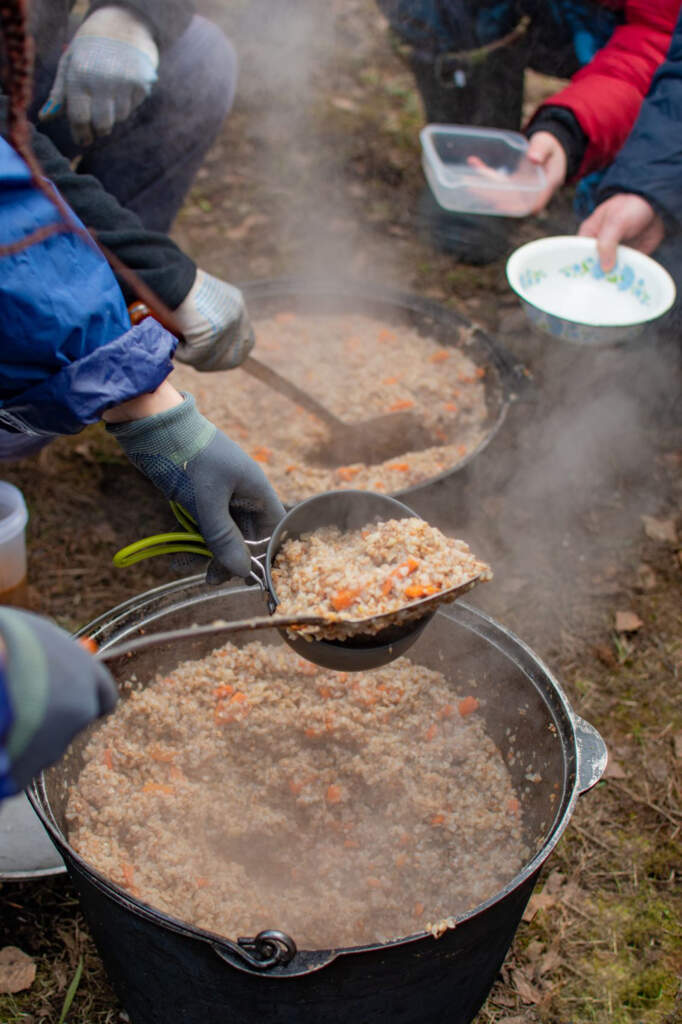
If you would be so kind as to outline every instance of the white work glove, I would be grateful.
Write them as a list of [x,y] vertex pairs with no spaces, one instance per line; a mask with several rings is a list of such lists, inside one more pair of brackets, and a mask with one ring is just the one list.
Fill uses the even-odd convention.
[[135,14],[123,7],[109,6],[97,10],[82,23],[59,62],[51,92],[39,115],[41,120],[47,120],[65,112],[69,120],[73,137],[77,145],[88,146],[96,136],[108,135],[117,122],[124,121],[149,94],[157,78],[159,55],[157,46],[148,28]]
[[237,367],[246,357],[254,346],[254,334],[246,310],[243,295],[238,288],[198,269],[194,283],[185,299],[173,313],[182,334],[175,355],[179,361],[193,365],[197,370],[204,371],[224,370]]

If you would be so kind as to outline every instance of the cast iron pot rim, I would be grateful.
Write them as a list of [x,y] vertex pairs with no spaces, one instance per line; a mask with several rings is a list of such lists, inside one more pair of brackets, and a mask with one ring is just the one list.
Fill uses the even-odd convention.
[[[525,368],[498,340],[493,338],[477,324],[455,310],[414,293],[388,287],[379,283],[369,286],[363,282],[345,278],[332,282],[322,277],[309,278],[286,276],[281,278],[257,279],[239,284],[248,304],[252,300],[286,298],[330,298],[356,297],[367,302],[380,303],[441,321],[452,320],[457,326],[472,329],[472,337],[486,349],[499,377],[501,396],[499,412],[479,444],[462,459],[439,473],[409,486],[387,493],[392,497],[399,498],[432,487],[468,466],[492,441],[504,423],[510,406],[529,385],[531,379]],[[454,348],[461,347],[448,341],[442,343]]]
[[[573,711],[562,687],[548,667],[516,634],[479,609],[459,600],[452,610],[439,609],[436,613],[475,633],[496,648],[523,672],[523,661],[530,661],[549,685],[557,701],[556,706],[548,704],[543,692],[539,691],[553,717],[562,717],[572,742],[575,762],[570,793],[565,789],[545,843],[512,879],[488,899],[461,915],[453,916],[456,927],[487,910],[518,888],[540,869],[556,846],[567,826],[579,796],[598,781],[605,765],[606,748],[597,731]],[[422,931],[385,942],[320,950],[299,950],[289,965],[261,972],[235,960],[235,941],[213,932],[193,926],[161,911],[132,896],[83,859],[72,847],[53,818],[45,787],[45,772],[41,772],[26,791],[31,804],[65,860],[75,863],[81,871],[106,896],[137,916],[189,938],[206,943],[230,965],[246,973],[273,978],[296,977],[321,969],[339,957],[386,950],[430,938],[432,933]],[[604,749],[602,765],[588,784],[581,786],[579,769],[580,752],[577,732],[581,725],[595,733]],[[200,574],[154,588],[140,597],[206,583],[204,575]],[[502,634],[516,649],[521,658],[514,657],[490,636],[491,631],[496,637]],[[227,587],[214,589],[215,595],[251,593],[253,589],[246,587]],[[107,619],[106,613],[74,634],[93,636],[93,627]],[[181,603],[160,609],[159,616],[183,608]],[[112,613],[135,604],[137,599],[133,598],[112,609]],[[102,643],[102,651],[123,639],[119,637]],[[457,622],[457,611],[463,611],[463,622]]]

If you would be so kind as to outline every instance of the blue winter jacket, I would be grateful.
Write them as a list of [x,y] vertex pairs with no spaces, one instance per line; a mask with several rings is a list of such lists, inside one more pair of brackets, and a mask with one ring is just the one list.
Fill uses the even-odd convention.
[[599,202],[618,192],[639,194],[648,200],[661,214],[669,231],[682,228],[682,14],[677,23],[666,59],[656,73],[631,133],[602,180],[597,197]]
[[[178,341],[150,317],[132,328],[123,295],[110,268],[97,248],[71,232],[60,232],[11,256],[0,257],[0,430],[42,437],[74,433],[100,419],[103,411],[143,393],[154,391],[172,370],[171,357]],[[0,137],[0,245],[11,243],[58,219],[57,210],[33,184],[27,166],[8,143]]]

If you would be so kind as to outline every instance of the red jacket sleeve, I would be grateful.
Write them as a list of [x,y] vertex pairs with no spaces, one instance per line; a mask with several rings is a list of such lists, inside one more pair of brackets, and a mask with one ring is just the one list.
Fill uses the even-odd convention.
[[572,111],[589,140],[577,178],[608,165],[624,143],[637,117],[641,103],[648,90],[655,71],[665,58],[682,4],[679,0],[632,0],[625,3],[625,23],[616,29],[606,45],[600,49],[593,59],[573,77],[569,85],[546,101],[545,105],[565,107]]

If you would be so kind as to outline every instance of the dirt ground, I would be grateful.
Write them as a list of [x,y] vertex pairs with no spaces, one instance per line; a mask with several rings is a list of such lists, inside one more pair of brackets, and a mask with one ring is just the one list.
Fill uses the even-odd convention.
[[[292,275],[344,278],[398,288],[437,300],[483,325],[527,370],[528,383],[494,440],[470,467],[412,502],[419,513],[464,538],[495,568],[495,579],[472,600],[513,630],[544,659],[563,684],[575,710],[602,732],[610,752],[609,768],[598,786],[580,799],[570,826],[547,864],[499,978],[477,1020],[481,1024],[671,1024],[682,1019],[682,938],[680,766],[682,762],[681,454],[680,341],[672,330],[629,347],[593,350],[569,347],[532,336],[504,277],[504,261],[472,268],[435,249],[415,218],[422,181],[418,134],[424,119],[411,75],[394,50],[373,0],[297,0],[285,22],[269,17],[266,0],[203,4],[236,42],[243,68],[236,107],[204,165],[173,232],[178,241],[208,270],[235,282]],[[123,571],[111,567],[112,553],[124,543],[172,525],[165,503],[125,461],[103,430],[95,427],[74,438],[60,439],[38,457],[3,469],[3,476],[22,488],[29,506],[30,605],[72,629],[136,593],[174,577],[171,567],[160,558]],[[110,1024],[127,1019],[114,998],[67,879],[0,885],[0,946],[16,945],[35,958],[38,970],[31,989],[0,998],[1,1022],[35,1024],[58,1021],[80,961],[84,968],[67,1017],[70,1024]],[[517,223],[508,250],[528,238],[573,231],[569,190],[543,216]],[[528,108],[553,90],[555,82],[528,74]]]

